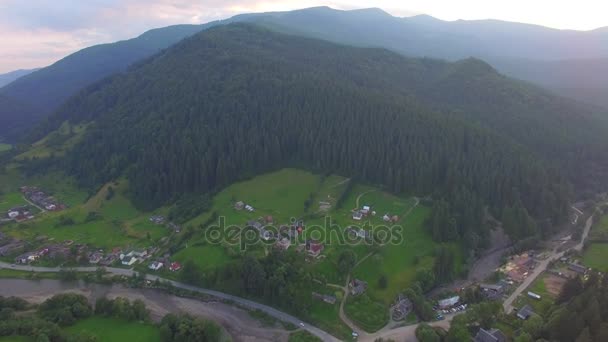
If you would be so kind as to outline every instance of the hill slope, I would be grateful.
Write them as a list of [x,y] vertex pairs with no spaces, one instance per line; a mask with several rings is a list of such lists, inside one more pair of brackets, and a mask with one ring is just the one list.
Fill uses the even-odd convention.
[[[567,201],[567,190],[561,179],[510,137],[492,132],[491,126],[481,127],[464,122],[456,113],[448,115],[426,109],[427,98],[437,101],[431,90],[437,85],[456,86],[450,76],[465,68],[477,69],[478,74],[466,72],[461,88],[483,75],[496,73],[481,61],[471,60],[456,65],[432,60],[408,59],[385,50],[352,48],[315,40],[280,34],[247,25],[229,25],[208,30],[190,38],[124,73],[90,87],[70,100],[46,124],[40,134],[50,131],[65,121],[93,121],[80,142],[66,157],[69,170],[87,186],[97,186],[127,173],[131,186],[131,194],[137,205],[150,208],[163,204],[185,193],[214,191],[238,179],[288,165],[298,165],[311,169],[333,171],[383,185],[393,192],[441,193],[453,203],[460,202],[468,219],[479,214],[484,202],[496,210],[521,203],[535,216],[558,219]],[[462,222],[458,234],[464,236],[481,226]],[[506,79],[503,88],[513,88]],[[471,88],[468,97],[479,89]]]
[[15,102],[24,104],[19,111],[7,111],[3,109],[0,117],[4,120],[11,120],[12,126],[0,126],[0,134],[15,141],[23,131],[17,128],[26,127],[47,116],[72,95],[82,88],[109,75],[125,70],[128,66],[137,61],[154,54],[180,40],[201,30],[205,26],[193,25],[179,25],[149,31],[136,38],[109,44],[96,45],[79,51],[66,57],[50,66],[34,72],[20,78],[0,89],[0,95],[11,99]]
[[[199,31],[216,25],[238,21],[252,22],[281,31],[364,47],[383,47],[411,56],[425,56],[453,60],[474,56],[486,60],[503,72],[511,76],[535,82],[582,100],[603,104],[602,90],[608,87],[589,87],[588,80],[582,80],[560,67],[554,67],[546,60],[573,59],[575,64],[582,58],[604,58],[608,56],[608,31],[598,30],[590,32],[562,31],[531,25],[494,21],[462,21],[446,22],[427,16],[419,16],[408,18],[396,18],[378,9],[342,11],[324,7],[296,11],[239,15],[226,20],[200,25],[180,25],[153,30],[133,39],[112,44],[97,45],[77,52],[52,65],[24,77],[1,89],[0,94],[28,106],[27,112],[12,113],[10,118],[20,127],[25,127],[47,116],[68,98],[83,87],[126,68],[133,63],[149,56]],[[23,132],[0,127],[0,135],[16,140]],[[588,67],[591,74],[600,75],[602,64],[597,67]],[[548,67],[535,68],[541,72],[532,73],[526,72],[539,63]],[[556,79],[555,74],[562,74],[562,78]]]
[[20,69],[22,70],[17,70],[6,73],[0,75],[0,88],[14,81],[19,78],[38,70],[39,69],[28,69],[30,70]]

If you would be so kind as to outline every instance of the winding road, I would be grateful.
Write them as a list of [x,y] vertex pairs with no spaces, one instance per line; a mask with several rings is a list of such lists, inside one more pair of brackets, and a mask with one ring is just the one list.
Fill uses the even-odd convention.
[[[231,301],[249,309],[260,310],[273,317],[282,321],[291,323],[312,334],[324,341],[341,341],[330,334],[316,327],[306,324],[302,325],[302,321],[293,316],[266,305],[246,299],[214,290],[197,287],[166,279],[146,273],[146,280],[155,281],[157,280],[170,283],[174,287],[204,294],[225,300]],[[345,294],[340,309],[340,318],[349,326],[358,333],[360,341],[374,341],[378,339],[391,339],[403,341],[416,341],[415,332],[418,324],[409,325],[392,329],[388,326],[375,333],[367,333],[358,328],[355,324],[344,315],[343,306],[348,293],[348,288],[344,287]],[[561,258],[566,251],[558,252],[556,247],[548,257],[539,264],[535,269],[504,302],[503,306],[506,312],[510,313],[513,309],[512,305],[516,298],[546,269],[550,262]],[[62,270],[58,267],[40,267],[25,265],[14,265],[4,262],[0,262],[0,268],[44,273],[48,272],[55,273]],[[593,223],[593,215],[587,219],[580,242],[570,249],[581,251]],[[450,323],[454,316],[463,313],[459,312],[451,315],[446,315],[444,320],[440,321],[430,322],[429,325],[449,329]],[[115,275],[132,276],[135,272],[134,270],[108,267],[105,272]],[[76,267],[71,269],[78,272],[95,272],[98,267]],[[414,207],[420,202],[417,198]],[[404,217],[411,212],[411,208]]]

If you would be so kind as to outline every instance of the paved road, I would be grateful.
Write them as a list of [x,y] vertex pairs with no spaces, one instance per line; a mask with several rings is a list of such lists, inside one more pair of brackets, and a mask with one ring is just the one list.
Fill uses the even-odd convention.
[[[523,291],[525,291],[540,274],[545,271],[549,263],[562,257],[567,251],[557,252],[557,246],[547,258],[539,263],[534,270],[503,303],[503,307],[506,313],[510,313],[513,309],[512,304]],[[570,248],[578,251],[582,250],[585,241],[593,223],[593,215],[587,219],[580,243]]]
[[[324,341],[339,341],[339,339],[324,331],[308,324],[303,327],[300,326],[301,320],[295,317],[263,304],[221,292],[189,285],[162,278],[154,275],[147,274],[146,279],[152,281],[165,281],[171,283],[174,287],[205,294],[226,300],[232,301],[248,308],[260,310],[282,321],[291,323],[303,329],[320,338]],[[58,267],[40,267],[20,265],[13,266],[4,262],[0,262],[0,268],[28,271],[41,272],[58,272],[62,269]],[[106,272],[116,275],[132,276],[136,272],[130,269],[115,268],[109,267],[105,268]],[[76,267],[71,269],[78,272],[94,272],[98,269],[95,267]]]

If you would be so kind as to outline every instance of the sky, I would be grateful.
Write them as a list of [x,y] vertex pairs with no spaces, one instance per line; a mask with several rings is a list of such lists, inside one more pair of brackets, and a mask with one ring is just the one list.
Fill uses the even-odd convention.
[[132,38],[150,29],[176,24],[198,24],[243,13],[290,10],[323,5],[346,10],[359,8],[378,7],[396,16],[409,16],[419,14],[427,14],[443,20],[453,20],[496,19],[536,24],[561,29],[590,30],[608,25],[608,2],[601,0],[362,0],[285,0],[281,1],[265,0],[44,0],[0,0],[0,73],[21,69],[47,66],[60,59],[87,46]]

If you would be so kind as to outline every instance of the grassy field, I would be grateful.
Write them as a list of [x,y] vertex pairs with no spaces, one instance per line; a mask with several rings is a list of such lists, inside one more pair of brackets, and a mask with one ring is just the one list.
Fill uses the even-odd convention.
[[[432,267],[434,259],[433,255],[436,245],[423,227],[423,223],[430,210],[424,207],[416,207],[410,215],[400,222],[403,228],[403,240],[399,243],[385,245],[375,254],[367,259],[356,268],[353,273],[354,277],[368,282],[368,290],[371,296],[387,305],[392,302],[399,292],[411,285],[417,269]],[[384,276],[388,279],[386,288],[381,288],[379,282],[380,276]]]
[[[319,186],[320,177],[305,171],[293,169],[284,169],[276,172],[258,176],[249,180],[233,184],[222,191],[213,199],[212,209],[207,213],[195,218],[186,224],[195,225],[195,226],[206,220],[211,212],[215,211],[220,216],[226,217],[226,224],[241,225],[252,219],[272,215],[276,222],[288,222],[293,217],[300,216],[304,210],[304,203],[312,192]],[[254,212],[243,210],[238,211],[233,208],[236,201],[241,201],[256,208]]]
[[7,336],[3,337],[0,337],[0,342],[30,342],[34,341],[34,340],[28,337],[20,336]]
[[4,214],[10,209],[14,207],[26,205],[28,204],[23,198],[22,194],[19,192],[11,192],[4,194],[0,195],[0,213]]
[[0,143],[0,153],[3,152],[8,151],[12,149],[12,145],[4,143]]
[[292,333],[289,337],[288,342],[321,342],[322,340],[306,331],[301,330],[303,331],[299,331]]
[[373,300],[366,294],[355,297],[349,296],[344,309],[349,318],[353,320],[358,326],[368,332],[373,332],[377,331],[386,325],[389,320],[389,307]]
[[585,249],[583,257],[583,264],[594,269],[604,272],[608,272],[608,263],[605,261],[608,260],[608,243],[593,243]]
[[85,332],[95,336],[99,342],[153,342],[160,341],[159,329],[152,325],[135,322],[129,322],[122,320],[111,318],[93,317],[79,322],[72,326],[65,329],[68,334],[76,334]]
[[[531,305],[534,310],[534,312],[541,315],[545,315],[555,302],[555,296],[550,293],[547,289],[545,282],[545,278],[551,275],[544,273],[540,276],[518,297],[514,305],[516,308],[520,308],[527,304]],[[541,296],[540,300],[532,298],[527,295],[527,292],[532,292]]]
[[[134,208],[125,195],[128,185],[126,181],[116,182],[106,185],[94,196],[83,203],[87,195],[78,191],[69,182],[65,181],[53,188],[44,186],[45,182],[29,183],[42,186],[41,188],[54,194],[59,201],[65,201],[71,206],[66,210],[58,212],[48,212],[38,215],[36,219],[16,225],[14,224],[7,227],[6,231],[16,237],[30,240],[40,236],[45,236],[52,241],[60,242],[71,239],[77,243],[89,244],[98,248],[107,248],[133,246],[141,247],[148,246],[169,233],[165,227],[156,225],[148,221],[149,213],[143,213]],[[111,199],[106,198],[108,186],[113,186],[115,194]],[[98,213],[98,218],[89,221],[88,216],[93,212]],[[68,218],[74,222],[70,225],[62,224]]]
[[53,132],[52,132],[42,139],[36,142],[25,152],[15,157],[15,160],[20,161],[32,158],[46,158],[52,155],[59,156],[64,155],[66,151],[70,149],[80,141],[86,129],[86,125],[71,125],[67,122],[65,122],[60,128]]
[[193,245],[181,250],[173,256],[174,259],[183,263],[188,260],[192,260],[198,266],[203,270],[208,270],[221,267],[230,262],[233,258],[229,256],[225,248],[218,245]]

